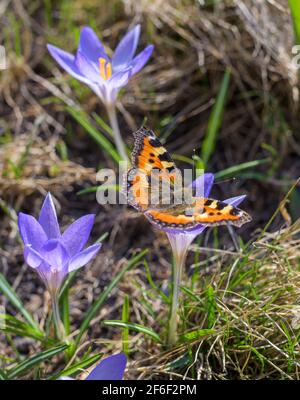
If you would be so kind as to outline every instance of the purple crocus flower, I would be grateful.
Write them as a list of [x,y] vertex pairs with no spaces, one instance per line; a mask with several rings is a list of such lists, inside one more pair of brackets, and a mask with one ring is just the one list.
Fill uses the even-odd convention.
[[[127,359],[125,353],[120,353],[106,358],[99,363],[90,373],[84,380],[111,380],[113,381],[118,380],[122,380],[126,366]],[[60,380],[74,380],[74,378],[66,377],[61,377]]]
[[52,296],[56,296],[64,279],[68,273],[73,271],[87,264],[97,253],[101,249],[101,244],[95,244],[85,249],[84,248],[88,240],[94,221],[94,215],[87,215],[80,218],[73,223],[61,234],[51,193],[48,193],[42,206],[38,220],[29,214],[20,213],[18,221],[20,233],[25,246],[24,249],[24,257],[27,264],[38,272]]
[[119,43],[111,59],[107,55],[101,42],[93,30],[89,27],[84,27],[81,31],[78,49],[75,56],[61,49],[50,44],[47,45],[49,52],[62,68],[66,70],[71,75],[91,88],[107,106],[115,102],[119,91],[122,87],[126,86],[131,77],[140,71],[151,56],[154,46],[149,44],[145,49],[135,56],[136,51],[140,35],[140,25],[137,25],[125,35]]

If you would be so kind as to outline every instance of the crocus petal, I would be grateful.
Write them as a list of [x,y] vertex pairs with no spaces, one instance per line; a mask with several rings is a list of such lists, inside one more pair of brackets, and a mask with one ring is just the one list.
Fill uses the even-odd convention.
[[92,28],[88,27],[84,27],[81,31],[80,35],[80,39],[79,43],[78,50],[79,51],[85,55],[88,59],[95,63],[98,63],[98,59],[101,57],[107,59],[107,55],[106,54],[103,46],[101,42]]
[[51,293],[56,292],[60,287],[68,272],[67,264],[64,265],[60,267],[58,265],[54,266],[49,265],[45,260],[44,262],[42,262],[40,266],[36,269],[41,278],[44,282],[48,289]]
[[35,250],[30,245],[26,245],[24,249],[24,258],[26,263],[31,267],[35,269],[39,267],[43,261],[43,257]]
[[118,72],[113,74],[113,76],[107,81],[104,83],[108,83],[101,90],[102,95],[104,100],[103,100],[107,105],[111,104],[115,102],[119,91],[121,87],[126,86],[131,76],[131,67],[127,69],[128,70]]
[[55,239],[51,239],[46,242],[42,248],[40,253],[45,261],[51,266],[57,269],[61,269],[64,265],[66,265],[70,257],[66,249],[60,240]]
[[136,25],[133,29],[128,32],[122,39],[118,45],[112,58],[112,63],[113,71],[119,71],[125,68],[129,65],[132,60],[135,53],[137,47],[140,34],[140,25]]
[[70,260],[69,267],[69,272],[71,272],[87,264],[97,253],[100,249],[101,248],[101,244],[94,244],[81,252],[77,254]]
[[207,227],[207,226],[200,224],[199,224],[194,227],[189,229],[173,229],[163,228],[161,229],[167,233],[174,235],[183,234],[189,235],[193,235],[194,237],[192,240],[197,236],[203,232]]
[[39,218],[39,222],[42,227],[47,235],[48,239],[61,237],[60,236],[60,232],[59,225],[57,220],[57,216],[55,208],[52,197],[50,193],[48,193],[45,199],[40,212]]
[[194,239],[198,234],[199,233],[189,234],[181,231],[180,233],[173,233],[167,232],[167,235],[171,245],[172,249],[174,255],[178,256],[186,254],[189,247]]
[[248,196],[246,195],[242,195],[234,197],[224,200],[225,203],[228,204],[235,206],[237,206]]
[[23,241],[25,245],[31,245],[33,249],[39,251],[43,245],[47,240],[47,236],[43,229],[36,219],[29,215],[23,213],[19,213],[18,223],[21,236]]
[[66,229],[62,235],[61,239],[69,254],[71,258],[72,257],[81,251],[87,242],[94,223],[95,215],[92,214],[81,217],[73,223]]
[[208,197],[209,195],[214,182],[214,175],[211,173],[204,173],[192,182],[192,188],[196,190],[195,195],[199,197]]
[[95,83],[90,82],[88,85],[101,100],[105,103],[106,99],[106,89],[107,85],[106,82],[103,82],[103,84],[99,83],[101,82]]
[[85,54],[79,51],[78,51],[76,55],[76,64],[81,73],[89,80],[89,82],[95,83],[102,82],[103,78],[101,77],[98,65],[94,62],[87,58]]
[[118,89],[126,85],[127,85],[128,82],[132,74],[132,69],[131,67],[127,69],[126,70],[115,73],[112,76],[108,81],[109,88],[113,89],[114,88],[118,88]]
[[125,354],[121,353],[120,354],[114,355],[107,358],[100,362],[87,377],[86,380],[122,380],[126,366],[126,362],[127,360]]
[[154,47],[154,45],[148,45],[145,49],[134,58],[131,63],[132,69],[132,75],[136,74],[137,73],[142,69],[149,59],[153,51]]
[[197,225],[193,228],[190,230],[186,231],[188,234],[195,235],[195,237],[202,233],[208,226],[200,224],[198,225]]
[[85,78],[80,71],[77,66],[75,62],[75,56],[55,46],[48,44],[47,47],[51,55],[64,70],[77,79],[85,83],[88,83],[88,79]]

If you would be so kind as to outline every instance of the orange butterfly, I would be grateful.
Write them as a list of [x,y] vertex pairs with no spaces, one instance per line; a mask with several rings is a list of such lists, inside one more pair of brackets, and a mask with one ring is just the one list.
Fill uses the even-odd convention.
[[[180,187],[184,199],[178,204],[173,200],[178,198],[178,186],[176,182],[181,175],[180,171],[176,167],[174,162],[167,151],[152,131],[145,128],[142,128],[133,134],[135,140],[132,155],[132,161],[133,167],[127,172],[126,179],[126,191],[129,204],[145,214],[147,218],[162,228],[179,229],[191,229],[200,224],[210,226],[230,224],[240,227],[245,223],[251,221],[250,215],[240,209],[221,201],[203,197],[193,197],[191,202],[184,201],[187,188]],[[169,188],[169,197],[164,198],[162,190],[164,186]],[[156,202],[152,201],[154,196]],[[157,171],[159,174],[152,174]]]

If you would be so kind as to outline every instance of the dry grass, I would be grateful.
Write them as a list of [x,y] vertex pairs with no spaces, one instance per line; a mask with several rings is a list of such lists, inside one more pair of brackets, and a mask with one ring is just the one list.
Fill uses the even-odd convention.
[[[184,299],[181,311],[188,332],[207,328],[212,305],[207,303],[207,287],[213,288],[213,320],[210,327],[215,332],[190,341],[189,345],[184,343],[173,351],[159,350],[154,356],[152,349],[143,351],[145,345],[134,338],[132,348],[138,350],[140,360],[129,366],[129,377],[141,379],[173,378],[220,379],[299,379],[299,330],[300,324],[299,295],[300,273],[299,269],[300,251],[300,243],[299,238],[300,226],[299,222],[292,226],[267,235],[252,245],[244,256],[213,253],[212,249],[202,250],[206,255],[205,262],[193,293],[198,299]],[[165,320],[167,316],[159,313],[155,321]],[[190,278],[186,277],[183,286],[190,287]],[[176,363],[182,366],[172,371]],[[152,304],[157,309],[164,309],[158,305]],[[190,265],[189,271],[196,266]],[[194,246],[195,252],[198,246]]]

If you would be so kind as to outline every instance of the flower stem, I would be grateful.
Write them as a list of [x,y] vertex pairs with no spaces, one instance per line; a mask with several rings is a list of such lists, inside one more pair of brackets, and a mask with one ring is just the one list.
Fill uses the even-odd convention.
[[128,156],[127,155],[125,146],[123,140],[121,136],[116,113],[116,108],[115,103],[110,103],[112,104],[107,105],[107,111],[114,137],[114,139],[117,150],[123,161],[129,162]]
[[64,341],[66,336],[64,326],[61,320],[59,310],[59,303],[58,294],[56,293],[52,294],[51,293],[52,309],[53,315],[53,319],[55,327],[57,338],[62,341]]
[[179,289],[183,267],[184,266],[187,252],[183,251],[182,253],[177,254],[173,252],[174,259],[172,277],[173,284],[172,287],[172,301],[171,305],[169,322],[168,339],[168,343],[167,341],[168,346],[173,347],[176,343],[178,339],[177,329],[178,327],[178,317],[177,313],[179,301]]

